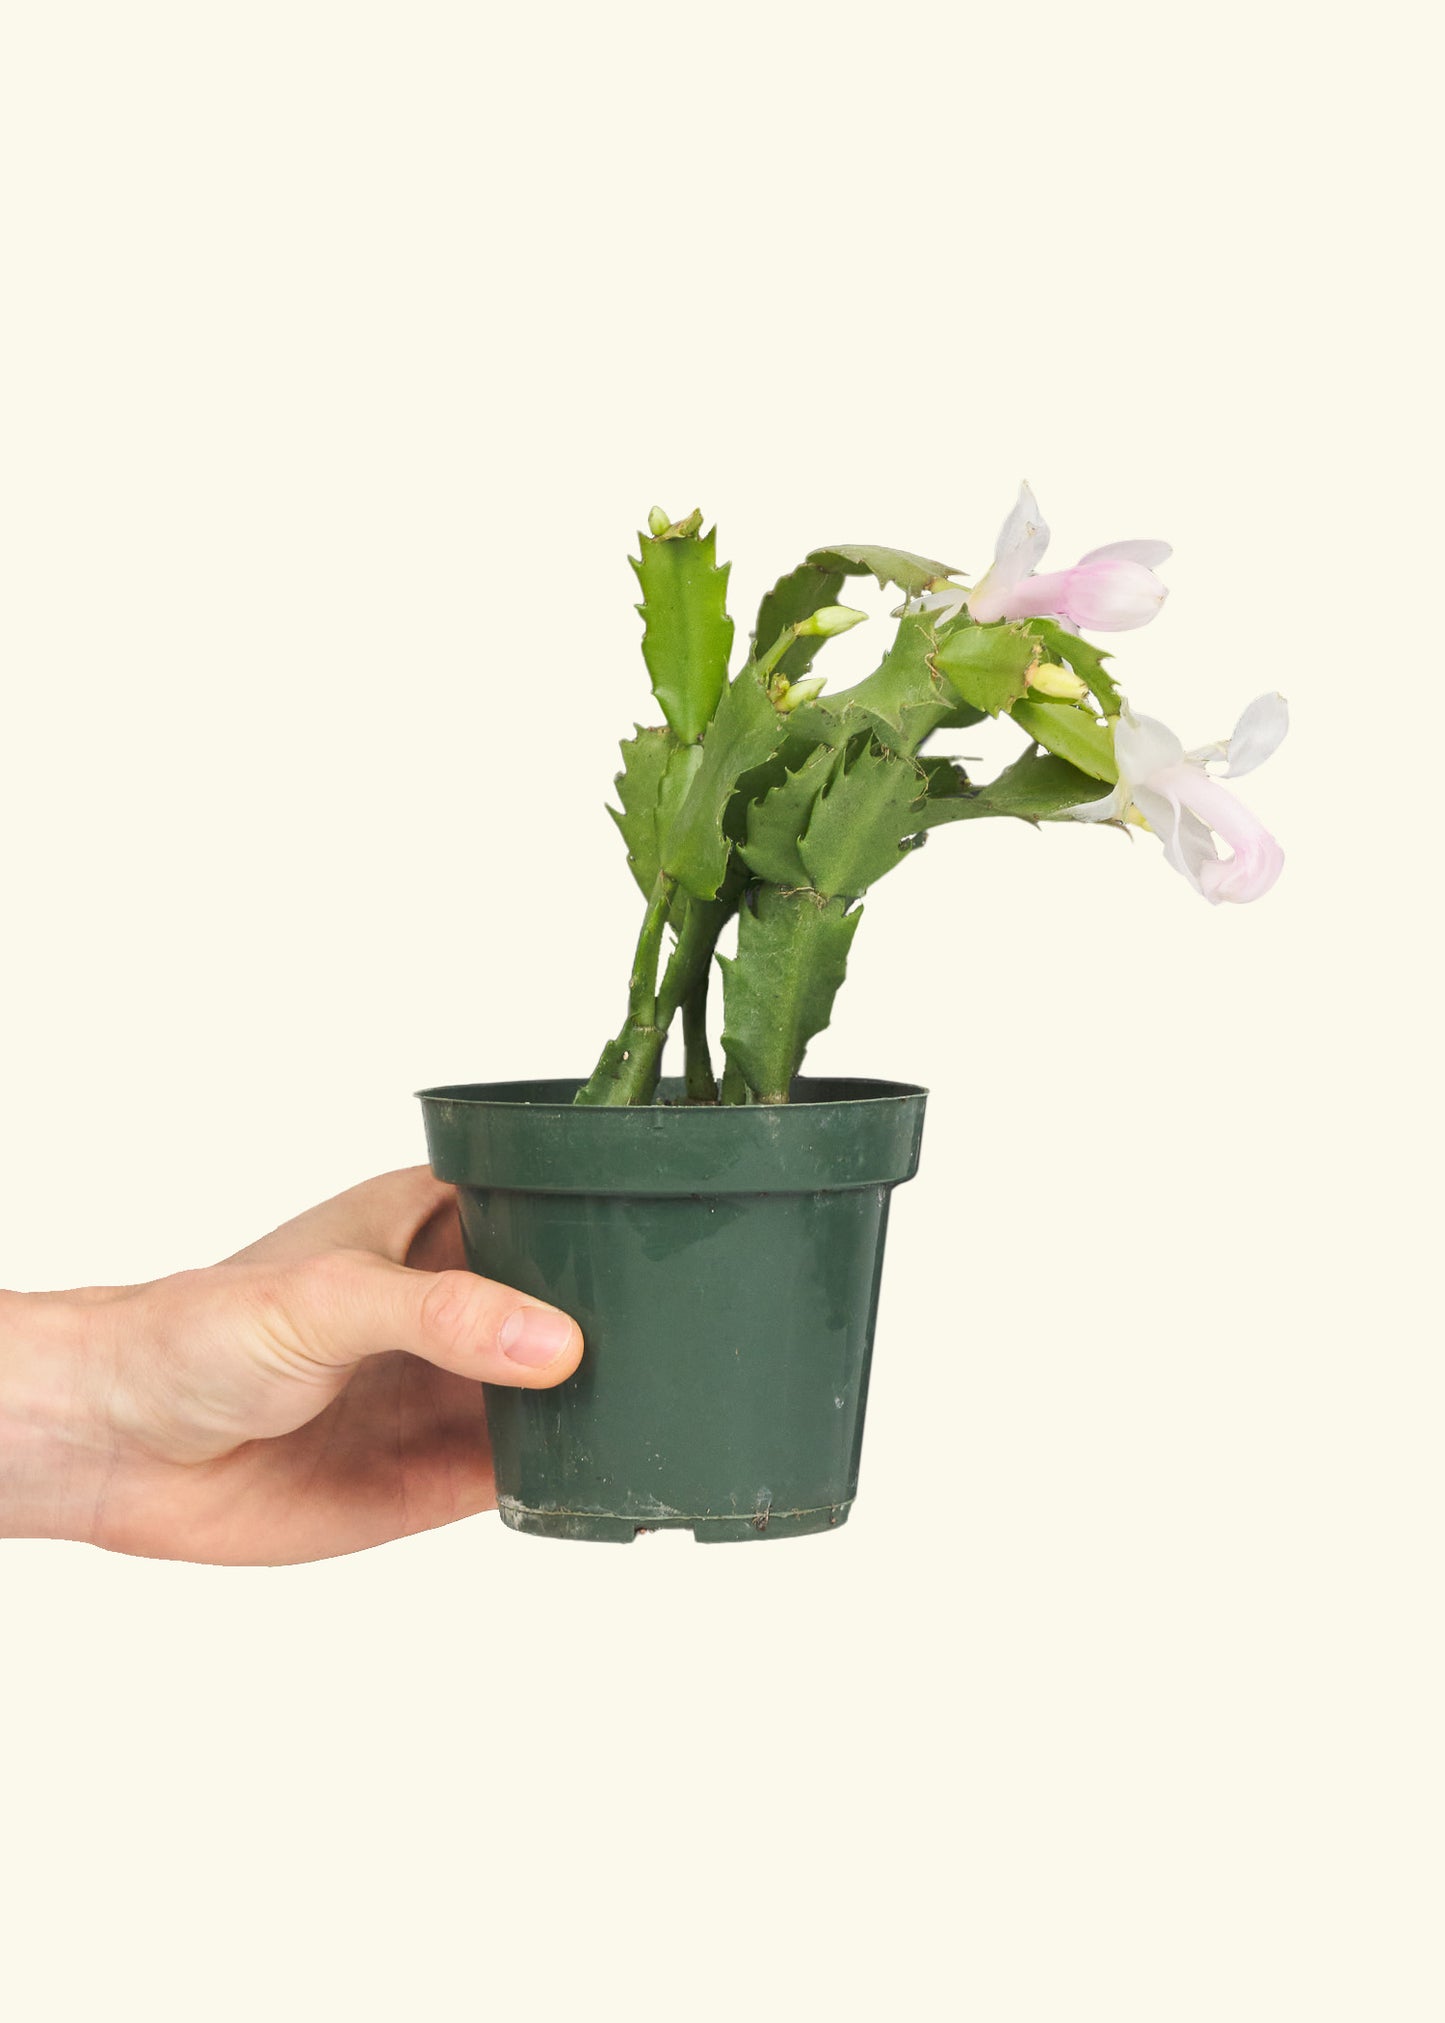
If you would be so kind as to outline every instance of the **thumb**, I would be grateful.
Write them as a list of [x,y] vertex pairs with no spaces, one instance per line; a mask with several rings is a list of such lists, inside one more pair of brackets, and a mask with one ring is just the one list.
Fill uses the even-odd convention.
[[310,1259],[287,1273],[277,1291],[292,1340],[312,1360],[329,1368],[347,1369],[371,1355],[401,1349],[448,1371],[481,1381],[527,1388],[549,1387],[570,1376],[580,1360],[584,1343],[578,1325],[560,1310],[467,1270],[432,1272],[411,1269],[369,1252],[333,1251]]

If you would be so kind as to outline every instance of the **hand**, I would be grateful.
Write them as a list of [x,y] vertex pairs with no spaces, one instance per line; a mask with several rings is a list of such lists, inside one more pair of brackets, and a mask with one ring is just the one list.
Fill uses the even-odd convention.
[[119,1552],[214,1563],[282,1564],[340,1555],[496,1507],[481,1381],[535,1388],[555,1385],[577,1368],[583,1344],[577,1324],[555,1309],[464,1270],[454,1192],[420,1167],[379,1177],[303,1214],[224,1263],[140,1286],[62,1294],[0,1294],[0,1535],[79,1538]]

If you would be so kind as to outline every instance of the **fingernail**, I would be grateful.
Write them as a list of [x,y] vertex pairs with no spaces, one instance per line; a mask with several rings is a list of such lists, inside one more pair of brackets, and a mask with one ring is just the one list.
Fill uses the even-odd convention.
[[536,1307],[514,1310],[501,1325],[497,1340],[508,1358],[527,1367],[543,1367],[555,1360],[571,1343],[573,1332],[572,1324],[566,1316],[554,1310]]

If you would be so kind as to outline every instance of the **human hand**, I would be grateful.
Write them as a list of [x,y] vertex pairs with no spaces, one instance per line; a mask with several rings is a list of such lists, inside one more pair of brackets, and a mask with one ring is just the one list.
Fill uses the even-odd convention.
[[0,1536],[78,1538],[124,1553],[215,1563],[280,1565],[344,1554],[496,1507],[481,1380],[535,1389],[560,1383],[580,1362],[582,1334],[565,1314],[465,1270],[453,1190],[419,1167],[375,1178],[301,1215],[223,1263],[140,1286],[55,1294],[0,1294]]

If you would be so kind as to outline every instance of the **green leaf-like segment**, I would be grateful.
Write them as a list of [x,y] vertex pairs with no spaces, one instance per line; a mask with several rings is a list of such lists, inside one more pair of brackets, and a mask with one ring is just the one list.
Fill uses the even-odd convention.
[[716,564],[716,529],[700,534],[696,514],[657,537],[640,535],[640,559],[631,561],[644,595],[638,608],[644,620],[643,653],[656,699],[676,736],[684,743],[697,742],[710,722],[725,688],[734,627],[725,607],[729,566]]
[[810,1040],[829,1023],[835,996],[845,977],[848,953],[862,910],[848,912],[842,899],[824,901],[812,892],[788,893],[764,885],[740,912],[737,956],[718,960],[724,979],[724,1050],[759,1103],[784,1103]]
[[1025,695],[1029,671],[1043,657],[1041,643],[1023,630],[1007,624],[980,626],[966,622],[949,627],[936,648],[935,663],[963,703],[995,717]]
[[929,797],[915,821],[915,828],[927,830],[956,820],[1010,816],[1034,822],[1066,819],[1071,808],[1100,798],[1100,783],[1064,760],[1050,754],[1031,750],[1012,763],[991,784],[974,790],[955,773],[951,784],[940,773],[931,778]]
[[866,749],[833,770],[818,801],[798,850],[813,887],[826,897],[855,898],[904,859],[904,840],[920,831],[920,812],[928,781],[915,763],[907,758]]
[[807,558],[807,563],[824,570],[837,570],[846,575],[872,574],[882,587],[892,583],[912,597],[946,584],[948,579],[961,573],[951,565],[898,549],[869,545],[839,545],[813,551]]
[[840,754],[828,745],[817,746],[795,772],[784,772],[780,782],[749,806],[745,839],[741,853],[750,871],[770,884],[786,888],[805,888],[814,883],[800,853],[800,840],[808,827],[824,786],[840,761]]
[[935,632],[930,613],[916,613],[901,618],[895,638],[877,669],[853,688],[823,699],[820,706],[840,721],[844,740],[859,726],[866,726],[889,749],[910,753],[955,713],[959,700],[951,685],[940,677],[934,662]]
[[701,761],[672,824],[662,852],[663,869],[697,899],[714,899],[725,879],[731,846],[722,824],[741,776],[762,765],[779,750],[788,734],[788,719],[778,714],[761,683],[745,669],[726,691],[707,736]]
[[671,759],[683,749],[670,729],[637,727],[635,738],[622,741],[623,768],[614,781],[621,807],[607,809],[622,835],[627,849],[629,867],[644,896],[651,896],[659,868],[658,818],[662,784]]
[[1068,702],[1040,699],[1015,702],[1011,714],[1027,735],[1092,778],[1112,787],[1118,776],[1111,729],[1101,726],[1092,711]]

